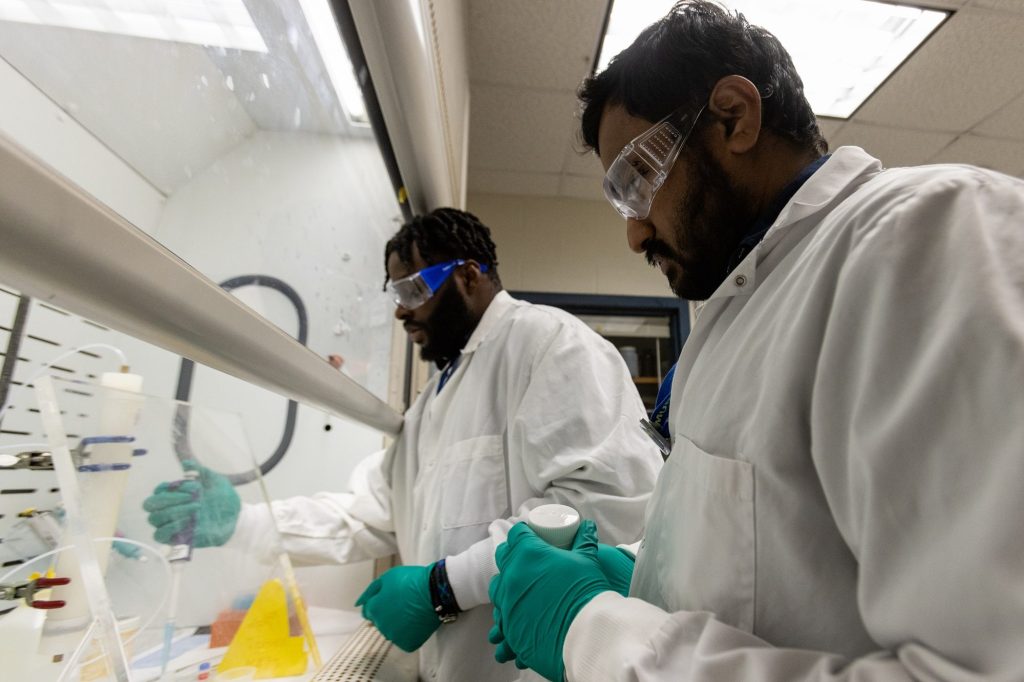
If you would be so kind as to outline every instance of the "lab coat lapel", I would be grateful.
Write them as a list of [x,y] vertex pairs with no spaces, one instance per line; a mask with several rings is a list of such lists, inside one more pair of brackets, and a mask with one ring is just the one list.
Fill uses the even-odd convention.
[[460,390],[462,379],[468,373],[476,349],[486,341],[498,324],[516,305],[516,301],[506,291],[500,291],[490,303],[463,349],[459,363],[442,390],[437,392],[437,381],[432,381],[428,388],[436,394],[429,397],[426,412],[426,419],[431,423],[430,428],[439,430],[443,424],[445,416]]
[[846,146],[838,148],[823,166],[807,180],[784,208],[762,243],[767,248],[776,243],[789,227],[798,222],[829,210],[869,179],[882,170],[881,162],[859,148]]

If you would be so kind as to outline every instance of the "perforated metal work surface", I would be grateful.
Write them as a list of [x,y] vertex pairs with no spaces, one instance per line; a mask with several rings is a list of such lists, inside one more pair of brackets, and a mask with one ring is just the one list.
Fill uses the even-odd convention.
[[369,623],[364,623],[314,677],[311,682],[414,682],[417,678],[417,656],[404,653],[388,641]]

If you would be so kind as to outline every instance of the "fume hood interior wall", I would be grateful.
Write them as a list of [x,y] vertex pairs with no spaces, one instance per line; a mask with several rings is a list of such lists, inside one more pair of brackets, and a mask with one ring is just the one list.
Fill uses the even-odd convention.
[[[267,275],[287,283],[302,299],[309,320],[307,345],[318,354],[336,353],[347,359],[343,370],[378,396],[387,399],[393,338],[391,311],[381,290],[383,245],[398,226],[398,207],[374,140],[294,132],[255,131],[205,169],[194,169],[190,180],[165,196],[6,63],[0,59],[0,131],[105,202],[217,283],[242,275]],[[344,490],[352,468],[361,459],[382,446],[382,435],[372,429],[299,406],[292,440],[281,462],[265,477],[272,498],[326,490]],[[18,353],[32,362],[18,362],[14,378],[25,383],[42,363],[78,344],[100,341],[123,348],[134,371],[145,376],[145,392],[167,398],[178,396],[181,358],[117,332],[83,324],[78,318],[39,311],[37,301],[26,326],[46,325],[44,336],[60,346],[31,341]],[[207,368],[196,367],[189,398],[199,404],[239,412],[247,426],[254,455],[259,461],[269,458],[282,440],[287,400]],[[372,576],[370,562],[350,566],[300,569],[300,577],[312,605],[349,606]],[[239,298],[290,334],[297,334],[298,317],[292,302],[273,289],[251,286],[234,291]],[[0,324],[9,327],[16,299],[4,293]],[[9,398],[23,408],[35,399],[28,389],[15,387]],[[34,500],[11,497],[7,506],[35,507]],[[19,442],[27,436],[0,434],[0,445]],[[116,370],[117,361],[107,354],[102,371]],[[20,413],[13,409],[5,419],[4,431]],[[46,253],[40,253],[38,267],[46,267]],[[42,492],[51,486],[35,485]]]

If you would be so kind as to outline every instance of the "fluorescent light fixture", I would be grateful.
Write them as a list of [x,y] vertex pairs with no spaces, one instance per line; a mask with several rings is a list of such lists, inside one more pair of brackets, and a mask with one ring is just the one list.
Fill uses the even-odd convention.
[[153,39],[267,53],[267,48],[248,11],[243,0],[1,0],[0,5],[0,20],[84,30]]
[[318,50],[323,60],[330,79],[348,120],[354,126],[369,127],[370,123],[361,89],[356,80],[353,66],[341,38],[337,24],[327,0],[298,0],[302,9]]
[[[816,115],[848,118],[877,88],[946,18],[946,12],[865,0],[720,0],[721,5],[743,13],[751,24],[762,26],[774,34],[789,52],[804,83],[806,95]],[[630,45],[642,30],[665,15],[674,4],[673,0],[615,0],[598,61],[598,71],[603,70],[614,56]]]

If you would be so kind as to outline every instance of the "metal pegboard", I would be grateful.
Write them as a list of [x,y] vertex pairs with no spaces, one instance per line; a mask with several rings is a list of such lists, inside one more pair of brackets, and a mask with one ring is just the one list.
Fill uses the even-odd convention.
[[[97,343],[109,343],[115,335],[108,329],[38,300],[31,300],[20,336],[8,387],[6,408],[0,418],[0,452],[17,453],[21,448],[32,449],[46,443],[31,381],[51,361],[79,346]],[[80,385],[61,385],[59,397],[69,437],[73,439],[86,436],[79,427],[88,419],[92,386],[103,372],[117,370],[119,365],[116,355],[102,349],[82,349],[58,361],[48,371],[58,377],[84,382]],[[0,470],[0,539],[6,536],[21,511],[31,508],[39,510],[52,509],[60,503],[59,489],[53,471]],[[7,360],[20,293],[0,282],[0,365]],[[0,567],[16,564],[20,559],[0,543]]]
[[367,622],[355,631],[342,647],[323,667],[314,677],[311,682],[415,682],[417,678],[417,658],[415,654],[406,654],[385,639],[371,623]]

